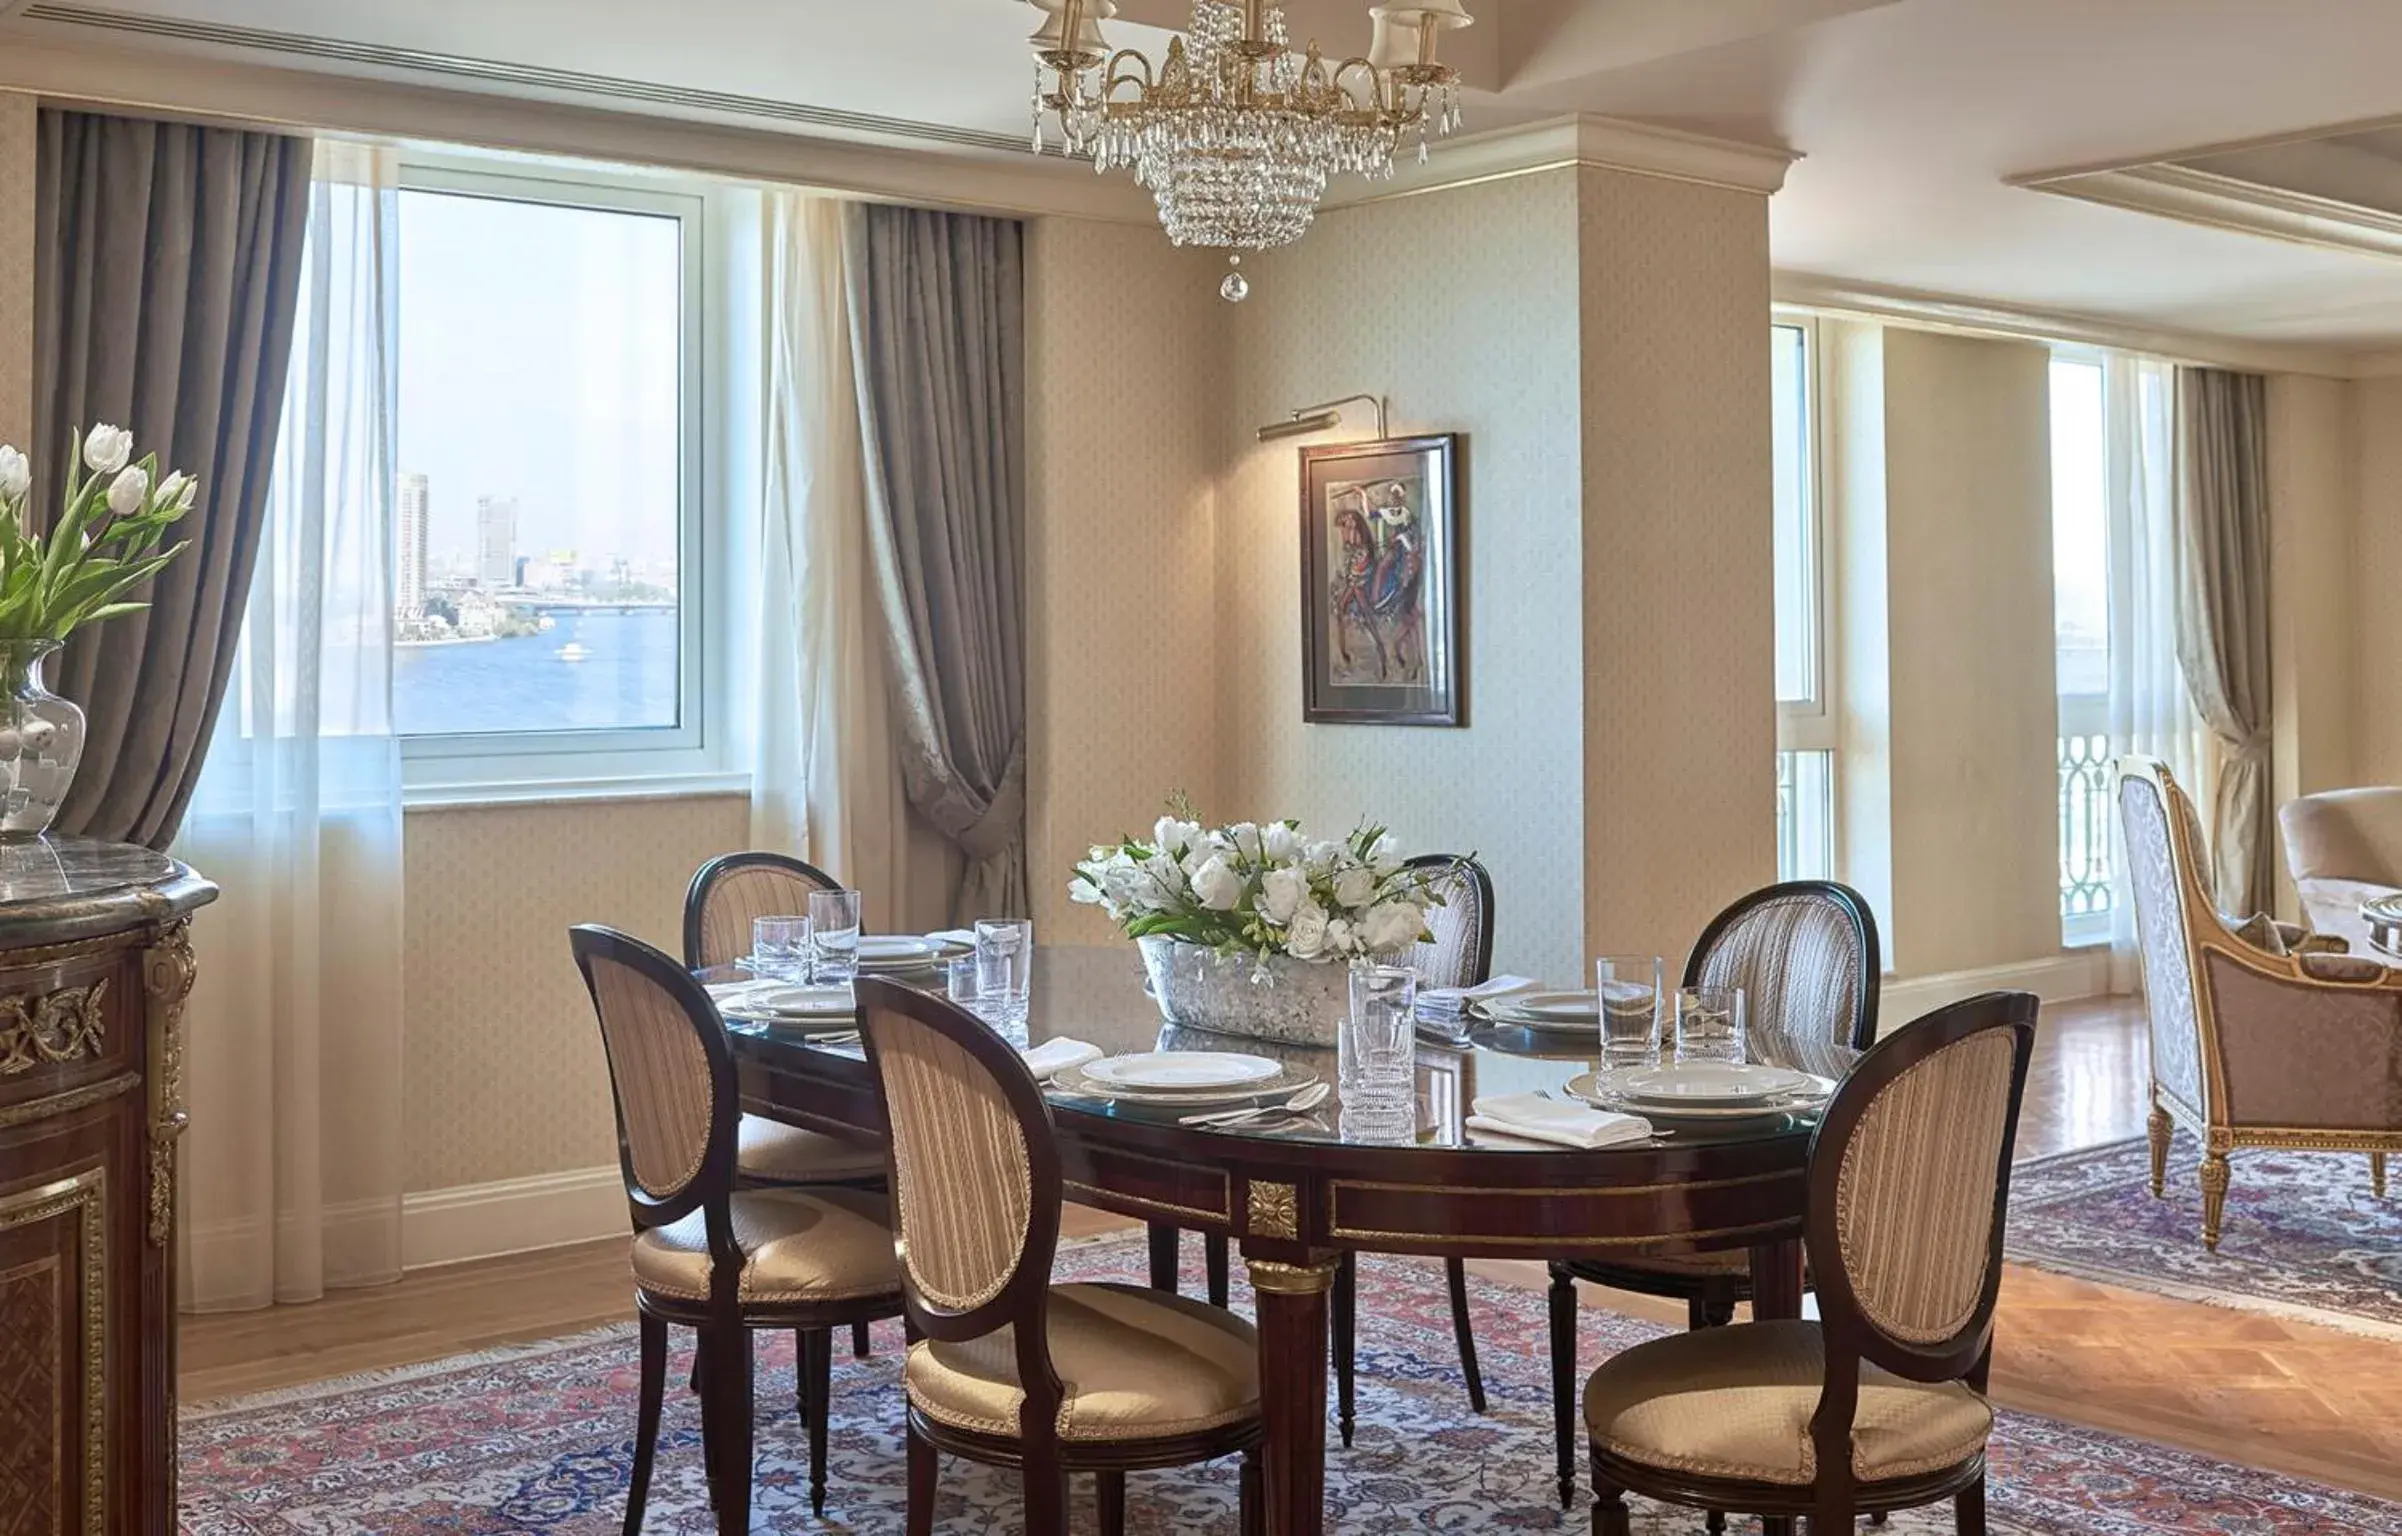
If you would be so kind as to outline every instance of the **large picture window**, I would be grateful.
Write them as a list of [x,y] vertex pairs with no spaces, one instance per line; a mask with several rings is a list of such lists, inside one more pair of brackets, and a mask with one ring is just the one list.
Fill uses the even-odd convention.
[[647,188],[411,165],[404,173],[397,224],[399,315],[394,577],[394,723],[409,759],[513,760],[698,745],[701,733],[698,483],[701,199]]

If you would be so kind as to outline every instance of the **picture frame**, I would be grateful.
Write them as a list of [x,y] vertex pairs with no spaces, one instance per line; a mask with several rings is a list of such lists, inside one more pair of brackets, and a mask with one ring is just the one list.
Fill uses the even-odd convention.
[[1303,713],[1305,722],[1459,727],[1465,724],[1459,433],[1306,447],[1301,450],[1301,597]]

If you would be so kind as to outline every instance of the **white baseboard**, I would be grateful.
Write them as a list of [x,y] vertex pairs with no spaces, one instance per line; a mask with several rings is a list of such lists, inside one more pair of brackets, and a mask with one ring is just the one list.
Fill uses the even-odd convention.
[[2032,992],[2048,1004],[2106,995],[2110,988],[2110,951],[2106,945],[2005,965],[1909,978],[1889,978],[1884,982],[1879,1007],[1880,1033],[1887,1032],[1930,1011],[1985,992],[1999,990]]
[[404,1198],[402,1216],[402,1262],[408,1270],[488,1258],[628,1234],[626,1197],[620,1168],[611,1164],[517,1179],[410,1193]]

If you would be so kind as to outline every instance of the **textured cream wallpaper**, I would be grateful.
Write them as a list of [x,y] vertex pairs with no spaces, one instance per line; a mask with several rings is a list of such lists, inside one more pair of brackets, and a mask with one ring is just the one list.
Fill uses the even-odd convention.
[[1885,409],[1893,807],[1889,957],[1900,975],[1941,974],[2055,955],[2059,949],[2055,676],[2049,450],[2049,351],[2040,344],[1893,329],[1885,332]]
[[36,169],[36,99],[28,95],[0,91],[0,441],[32,449],[33,379],[34,241]]
[[2350,779],[2357,784],[2402,784],[2402,688],[2388,659],[2402,655],[2402,606],[2393,596],[2402,586],[2402,377],[2353,380],[2354,431],[2358,454],[2357,519],[2354,527],[2351,601],[2355,654],[2366,660],[2353,671]]
[[1028,256],[1029,652],[1029,860],[1038,931],[1049,939],[1100,943],[1113,932],[1096,910],[1071,906],[1063,895],[1073,864],[1091,843],[1151,825],[1168,793],[1181,787],[1209,806],[1220,806],[1223,745],[1211,687],[1226,626],[1214,584],[1212,497],[1227,385],[1226,315],[1215,290],[1222,270],[1209,256],[1175,250],[1154,228],[1053,218],[1031,223]]
[[2274,786],[2277,800],[2350,784],[2353,647],[2352,554],[2358,461],[2352,425],[2353,384],[2329,378],[2274,375],[2267,388],[2275,727]]
[[1678,963],[1709,918],[1732,899],[1775,879],[1773,565],[1766,198],[1611,170],[1583,169],[1579,174],[1583,435],[1584,939],[1594,952],[1660,953]]
[[[1219,506],[1219,591],[1224,625],[1217,699],[1230,755],[1223,815],[1262,819],[1295,814],[1326,830],[1344,830],[1364,814],[1388,821],[1413,849],[1480,853],[1498,884],[1497,965],[1536,975],[1571,977],[1579,970],[1580,660],[1576,642],[1580,497],[1575,172],[1565,170],[1325,213],[1305,241],[1252,265],[1253,297],[1229,316],[1235,338],[1234,410],[1226,428],[1230,470]],[[1468,729],[1303,724],[1301,717],[1297,445],[1256,443],[1253,429],[1304,404],[1356,392],[1388,394],[1394,434],[1465,433],[1463,521]],[[1353,406],[1346,436],[1369,436],[1372,418]]]
[[749,803],[742,797],[417,810],[405,818],[407,1189],[415,1192],[612,1164],[616,1156],[603,1056],[591,1009],[568,950],[566,928],[584,920],[612,924],[675,953],[680,947],[682,893],[705,859],[746,845]]

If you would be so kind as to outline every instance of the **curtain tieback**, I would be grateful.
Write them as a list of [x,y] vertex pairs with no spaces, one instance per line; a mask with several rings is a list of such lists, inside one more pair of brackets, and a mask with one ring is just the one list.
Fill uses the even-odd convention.
[[1026,812],[1025,747],[1022,735],[1013,751],[1002,781],[983,813],[972,826],[956,839],[968,859],[980,861],[998,857],[1022,840]]

